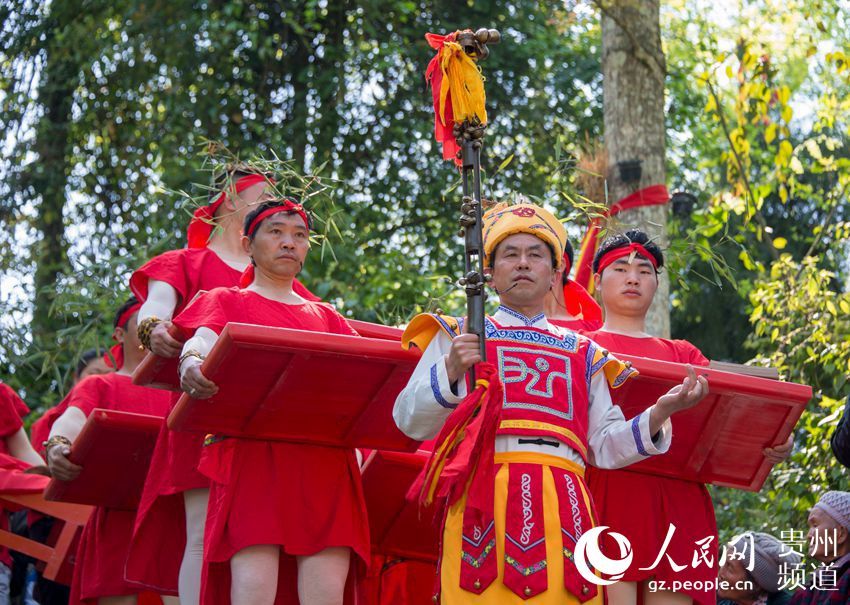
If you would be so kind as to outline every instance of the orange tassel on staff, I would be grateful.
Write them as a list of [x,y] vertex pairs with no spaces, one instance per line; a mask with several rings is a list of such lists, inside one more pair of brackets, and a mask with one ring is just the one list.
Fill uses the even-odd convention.
[[443,145],[443,159],[453,159],[457,165],[462,165],[458,155],[460,148],[456,142],[452,126],[467,121],[486,124],[485,94],[483,77],[477,63],[468,55],[457,41],[457,36],[462,32],[458,31],[448,35],[426,34],[427,41],[438,52],[429,63],[425,76],[432,89],[435,118],[435,139]]
[[494,365],[490,363],[482,363],[477,366],[480,375],[475,387],[450,415],[437,438],[431,458],[408,492],[408,499],[418,499],[423,506],[429,506],[437,499],[445,499],[445,504],[450,505],[457,501],[468,487],[468,503],[471,508],[492,513],[492,487],[495,476],[494,458],[495,440],[501,413],[503,397],[503,388]]

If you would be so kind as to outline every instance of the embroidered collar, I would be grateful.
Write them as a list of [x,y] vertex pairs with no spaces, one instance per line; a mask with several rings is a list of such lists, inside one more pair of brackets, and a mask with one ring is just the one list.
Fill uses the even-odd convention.
[[520,321],[525,327],[532,327],[547,328],[547,323],[544,313],[540,313],[531,318],[527,317],[521,313],[503,305],[500,305],[494,315],[494,317],[498,319],[498,314],[504,314],[509,316],[516,320]]

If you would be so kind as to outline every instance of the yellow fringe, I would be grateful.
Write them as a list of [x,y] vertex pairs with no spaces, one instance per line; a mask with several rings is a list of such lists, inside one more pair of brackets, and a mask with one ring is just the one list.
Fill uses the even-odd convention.
[[440,94],[440,117],[442,124],[446,126],[445,110],[447,94],[451,91],[453,115],[455,122],[459,123],[476,116],[483,125],[487,123],[485,104],[484,82],[480,69],[474,60],[467,55],[459,44],[455,42],[445,41],[441,50],[441,69],[443,73]]

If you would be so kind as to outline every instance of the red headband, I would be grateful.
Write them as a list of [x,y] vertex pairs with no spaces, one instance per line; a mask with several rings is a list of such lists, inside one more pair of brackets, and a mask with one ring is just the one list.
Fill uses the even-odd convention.
[[115,327],[119,327],[124,328],[129,321],[132,315],[138,311],[142,305],[141,301],[137,303],[131,306],[121,314],[119,318]]
[[283,212],[290,214],[296,214],[302,218],[307,229],[310,230],[312,225],[311,221],[309,217],[301,204],[296,203],[289,199],[284,199],[282,204],[268,209],[260,213],[252,220],[244,234],[249,237],[253,235],[263,220],[275,214]]
[[[108,367],[113,367],[118,371],[124,366],[123,345],[120,343],[111,347],[108,352],[103,355],[104,361]],[[141,307],[143,303],[139,302],[126,309],[119,318],[116,327],[125,328],[130,319]]]
[[612,250],[601,256],[596,273],[600,274],[610,265],[615,261],[619,259],[636,253],[652,264],[652,265],[657,272],[658,264],[654,256],[651,254],[639,243],[632,242],[627,246],[619,247]]
[[233,188],[229,187],[222,191],[213,202],[208,205],[196,209],[187,229],[187,240],[189,248],[202,248],[206,247],[213,231],[214,226],[212,222],[215,213],[225,200],[232,189],[237,194],[258,183],[264,183],[275,184],[274,179],[260,174],[250,174],[240,178],[233,183]]

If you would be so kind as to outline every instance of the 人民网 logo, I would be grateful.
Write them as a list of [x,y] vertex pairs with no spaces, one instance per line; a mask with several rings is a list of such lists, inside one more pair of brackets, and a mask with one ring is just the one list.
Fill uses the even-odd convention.
[[[599,538],[609,526],[599,526],[586,531],[576,542],[574,557],[575,566],[582,577],[586,580],[598,585],[610,585],[621,579],[633,561],[633,551],[629,540],[623,535],[612,531],[607,534],[617,542],[620,553],[620,559],[610,559],[601,552],[599,545]],[[609,579],[598,576],[594,573],[594,569]]]

